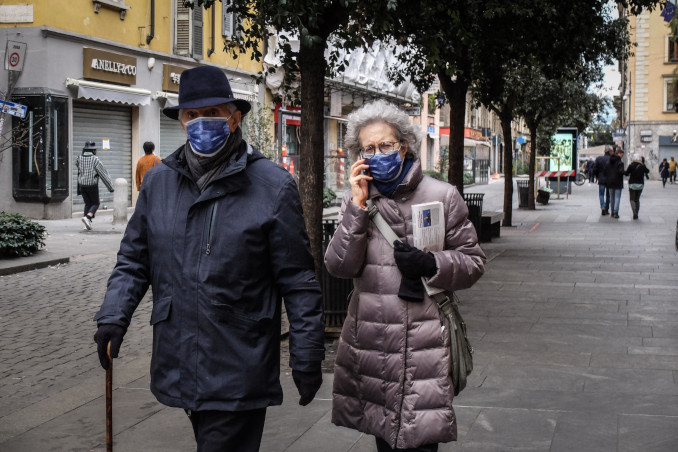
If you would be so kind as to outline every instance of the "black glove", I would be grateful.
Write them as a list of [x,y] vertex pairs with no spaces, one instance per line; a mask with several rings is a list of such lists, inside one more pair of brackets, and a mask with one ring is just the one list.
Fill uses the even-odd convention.
[[293,380],[298,389],[300,396],[299,404],[302,406],[308,405],[313,399],[322,384],[322,372],[319,365],[318,370],[308,372],[296,370],[292,370]]
[[401,282],[400,288],[399,289],[398,296],[403,299],[412,302],[419,302],[423,301],[424,297],[425,289],[422,281],[420,277],[412,278],[407,277],[403,275]]
[[118,325],[112,324],[101,324],[98,328],[94,336],[94,340],[97,345],[97,350],[101,366],[105,369],[107,369],[109,365],[109,361],[107,353],[107,346],[109,342],[111,343],[110,352],[112,358],[117,358],[126,329]]
[[437,271],[437,267],[435,257],[431,254],[410,246],[409,244],[398,241],[394,241],[394,255],[396,263],[403,276],[409,278],[432,277]]

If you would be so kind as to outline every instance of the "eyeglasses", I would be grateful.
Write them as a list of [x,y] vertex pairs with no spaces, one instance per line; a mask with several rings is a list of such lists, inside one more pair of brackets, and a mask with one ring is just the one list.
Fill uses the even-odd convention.
[[[390,153],[394,151],[399,151],[401,146],[395,147],[396,144],[400,144],[400,141],[386,141],[379,144],[378,148],[381,153],[386,154]],[[376,147],[371,145],[364,148],[359,149],[360,153],[363,158],[370,158],[374,156],[376,152]]]

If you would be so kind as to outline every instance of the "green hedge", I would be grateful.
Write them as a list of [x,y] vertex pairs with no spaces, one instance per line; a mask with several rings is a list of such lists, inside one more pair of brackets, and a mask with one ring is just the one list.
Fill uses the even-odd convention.
[[323,193],[323,208],[327,208],[331,207],[333,202],[336,198],[336,194],[331,188],[327,187],[325,187]]
[[28,256],[36,252],[45,245],[44,241],[46,234],[46,228],[42,225],[33,221],[22,215],[0,212],[0,257],[7,257]]

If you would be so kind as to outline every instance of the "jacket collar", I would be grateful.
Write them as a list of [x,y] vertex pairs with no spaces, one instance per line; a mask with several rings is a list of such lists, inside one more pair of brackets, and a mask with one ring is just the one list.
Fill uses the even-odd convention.
[[[243,141],[242,148],[237,150],[237,156],[234,162],[225,169],[207,188],[200,196],[200,200],[209,199],[238,191],[251,183],[246,171],[245,170],[248,165],[255,161],[266,157],[255,148]],[[163,163],[180,174],[192,181],[192,177],[188,168],[184,154],[186,151],[186,143],[169,156],[163,159]]]

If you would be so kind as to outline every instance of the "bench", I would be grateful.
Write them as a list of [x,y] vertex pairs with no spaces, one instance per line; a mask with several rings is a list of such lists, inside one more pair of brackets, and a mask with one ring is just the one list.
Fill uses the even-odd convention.
[[479,242],[491,242],[492,237],[500,237],[501,223],[504,217],[504,213],[501,211],[483,211],[481,215],[481,224],[479,238]]

